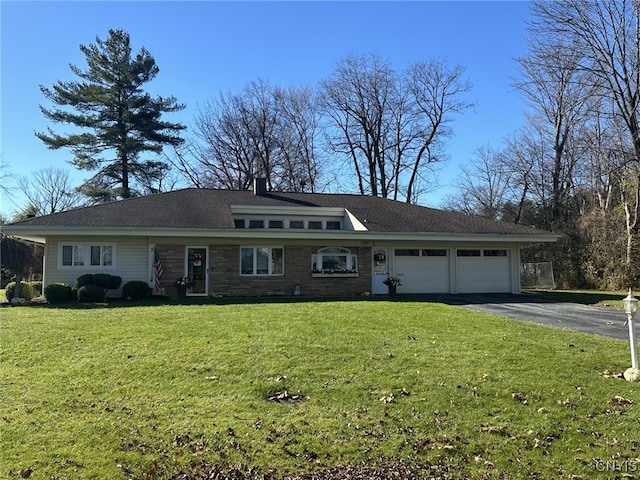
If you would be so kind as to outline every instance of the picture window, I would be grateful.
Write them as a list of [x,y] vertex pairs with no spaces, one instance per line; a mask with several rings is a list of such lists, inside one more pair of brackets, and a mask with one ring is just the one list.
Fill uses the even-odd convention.
[[281,247],[242,247],[240,251],[240,275],[258,275],[262,276],[277,275],[284,275],[284,249]]

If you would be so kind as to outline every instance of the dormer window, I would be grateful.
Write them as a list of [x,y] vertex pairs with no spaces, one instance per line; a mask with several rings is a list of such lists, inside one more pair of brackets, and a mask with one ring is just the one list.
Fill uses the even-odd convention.
[[260,228],[264,228],[264,220],[249,220],[249,228],[252,229]]
[[302,220],[290,220],[289,223],[289,228],[294,229],[304,229],[304,221]]

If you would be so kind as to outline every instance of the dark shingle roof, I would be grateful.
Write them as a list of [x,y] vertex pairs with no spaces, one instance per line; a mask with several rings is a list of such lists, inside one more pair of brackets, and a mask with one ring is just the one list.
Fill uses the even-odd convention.
[[377,197],[345,194],[278,193],[270,192],[262,196],[256,195],[251,191],[200,189],[193,188],[112,202],[24,220],[11,225],[30,227],[77,227],[148,228],[192,229],[233,229],[234,225],[231,210],[232,205],[327,207],[340,207],[348,210],[372,232],[524,235],[537,235],[550,233],[524,226],[492,221],[484,218],[429,208]]

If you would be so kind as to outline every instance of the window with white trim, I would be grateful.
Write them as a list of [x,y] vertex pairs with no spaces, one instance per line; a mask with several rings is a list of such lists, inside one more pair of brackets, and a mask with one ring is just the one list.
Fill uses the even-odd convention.
[[357,255],[353,254],[348,249],[339,247],[326,247],[318,250],[316,254],[312,255],[312,273],[358,273],[358,266]]
[[240,275],[284,275],[284,249],[281,247],[241,247],[240,252]]
[[78,267],[95,267],[114,268],[115,245],[111,244],[61,244],[60,247],[59,263],[61,267],[67,267],[71,268]]

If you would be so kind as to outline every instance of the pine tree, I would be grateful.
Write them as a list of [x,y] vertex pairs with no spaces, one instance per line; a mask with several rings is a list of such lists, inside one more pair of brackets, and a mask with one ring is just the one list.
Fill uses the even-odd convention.
[[178,123],[172,123],[161,120],[161,114],[179,111],[186,107],[173,97],[153,97],[143,90],[142,86],[156,77],[159,71],[153,56],[143,47],[133,58],[129,34],[122,30],[109,29],[109,38],[102,40],[96,36],[96,44],[80,45],[80,49],[85,56],[88,68],[84,71],[72,64],[70,68],[82,81],[58,81],[51,89],[40,85],[41,92],[57,107],[51,108],[40,107],[45,117],[54,122],[75,125],[74,133],[58,135],[49,127],[47,133],[37,132],[37,136],[51,149],[69,148],[73,155],[71,162],[78,170],[99,171],[79,189],[96,201],[105,201],[137,195],[135,182],[148,188],[149,178],[161,178],[162,172],[170,168],[164,162],[140,159],[143,153],[159,154],[165,145],[177,146],[185,141],[178,134],[187,127]]

